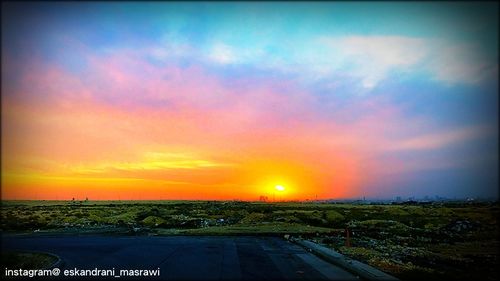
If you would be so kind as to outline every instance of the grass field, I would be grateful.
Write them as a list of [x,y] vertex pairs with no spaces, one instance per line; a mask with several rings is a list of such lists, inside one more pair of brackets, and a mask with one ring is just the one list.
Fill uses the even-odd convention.
[[[70,233],[103,232],[137,235],[293,235],[310,239],[334,249],[346,255],[367,263],[405,280],[479,279],[497,280],[496,268],[498,262],[498,223],[499,203],[469,203],[465,202],[403,205],[380,205],[329,203],[305,203],[291,202],[271,203],[228,201],[21,201],[2,201],[0,226],[3,232]],[[349,245],[346,245],[346,234],[349,230]]]
[[58,260],[55,256],[43,253],[23,252],[1,252],[1,263],[3,267],[12,268],[19,269],[17,268],[30,269],[44,269],[49,267],[54,264]]

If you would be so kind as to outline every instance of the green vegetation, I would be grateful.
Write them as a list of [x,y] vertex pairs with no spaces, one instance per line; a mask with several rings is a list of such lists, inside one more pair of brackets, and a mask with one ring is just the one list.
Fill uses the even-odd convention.
[[[68,233],[109,233],[131,235],[288,235],[299,236],[316,241],[346,255],[374,266],[404,280],[480,279],[493,280],[497,277],[494,269],[498,263],[498,222],[499,208],[498,203],[439,203],[420,205],[381,205],[330,203],[308,203],[290,202],[284,203],[197,201],[83,201],[75,202],[53,201],[2,201],[0,227],[3,232]],[[346,229],[350,230],[350,247],[346,246]]]
[[55,256],[43,253],[21,252],[1,252],[1,259],[2,267],[13,268],[44,269],[49,267],[54,264],[58,260]]

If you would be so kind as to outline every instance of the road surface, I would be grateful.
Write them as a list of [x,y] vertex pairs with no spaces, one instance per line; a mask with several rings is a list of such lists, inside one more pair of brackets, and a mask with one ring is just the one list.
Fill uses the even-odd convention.
[[325,262],[297,245],[276,237],[222,237],[182,236],[159,237],[137,236],[132,237],[108,236],[9,236],[3,235],[2,240],[2,251],[13,250],[43,251],[55,254],[62,258],[61,273],[65,269],[115,269],[118,275],[119,269],[160,269],[160,279],[167,280],[326,280],[358,280],[356,276],[342,269]]

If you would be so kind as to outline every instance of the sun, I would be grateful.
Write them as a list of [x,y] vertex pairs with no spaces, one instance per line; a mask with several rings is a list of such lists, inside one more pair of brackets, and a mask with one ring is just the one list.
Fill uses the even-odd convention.
[[285,189],[286,188],[281,185],[277,185],[276,184],[275,189],[279,191],[284,191]]

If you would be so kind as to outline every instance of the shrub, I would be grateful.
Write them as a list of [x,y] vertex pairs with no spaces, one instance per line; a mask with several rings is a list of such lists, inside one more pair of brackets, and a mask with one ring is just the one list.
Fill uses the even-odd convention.
[[161,225],[165,223],[165,220],[159,217],[155,216],[149,216],[142,220],[142,222],[143,224],[150,227],[155,227]]
[[337,212],[332,210],[329,210],[325,212],[325,219],[327,220],[328,224],[337,225],[345,221],[345,219],[343,215]]
[[263,221],[265,217],[266,216],[262,213],[253,212],[244,217],[240,222],[243,223],[250,223],[250,224]]

